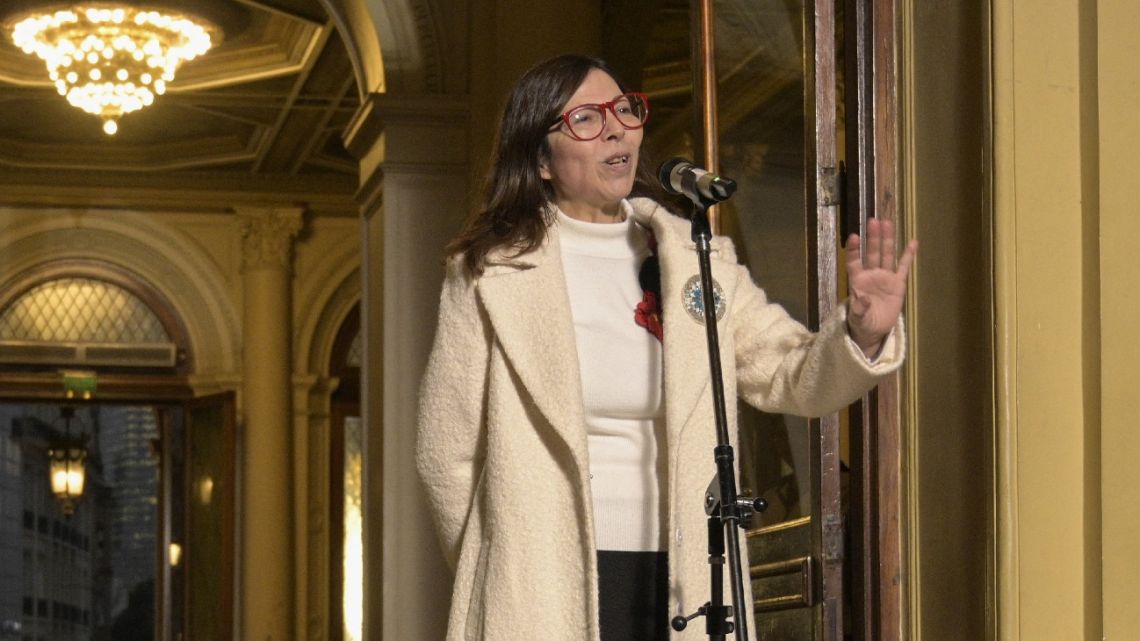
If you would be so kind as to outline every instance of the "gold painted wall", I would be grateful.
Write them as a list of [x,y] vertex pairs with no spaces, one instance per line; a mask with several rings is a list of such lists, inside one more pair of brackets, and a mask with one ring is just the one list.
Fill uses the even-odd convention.
[[1079,11],[1069,3],[1048,2],[1030,7],[995,1],[995,59],[999,62],[995,81],[997,258],[1006,271],[998,277],[998,305],[1006,316],[999,343],[1009,356],[999,372],[1008,383],[997,402],[1008,419],[999,429],[1005,438],[1011,492],[999,498],[999,506],[1010,509],[1003,537],[1010,536],[1008,555],[1014,564],[1002,578],[1017,585],[1013,598],[1003,598],[999,608],[1005,635],[1034,640],[1085,638],[1084,622],[1091,606],[1085,586],[1085,548],[1095,542],[1085,532],[1084,519],[1091,509],[1086,496],[1086,433],[1096,427],[1085,422],[1083,369],[1084,297],[1091,293],[1091,283],[1084,282],[1082,205],[1082,123],[1080,92],[1092,90],[1081,78]]
[[1140,304],[1134,294],[1136,269],[1128,249],[1137,232],[1134,176],[1127,160],[1140,142],[1134,110],[1139,76],[1130,51],[1140,10],[1128,0],[1030,3],[994,0],[993,11],[998,374],[999,536],[998,608],[1001,639],[1035,641],[1133,638],[1138,628],[1134,605],[1140,595],[1134,537],[1140,519],[1134,504],[1140,478],[1133,463],[1138,448],[1133,422],[1138,406],[1130,386],[1140,372],[1136,333]]
[[1140,531],[1140,466],[1136,465],[1140,449],[1140,433],[1135,424],[1140,412],[1140,396],[1134,387],[1140,379],[1140,298],[1137,294],[1139,268],[1135,256],[1135,244],[1140,235],[1140,207],[1136,199],[1135,155],[1140,143],[1140,123],[1135,106],[1140,103],[1140,77],[1135,54],[1135,29],[1140,23],[1140,4],[1132,0],[1103,0],[1098,3],[1098,112],[1099,136],[1100,271],[1101,405],[1101,479],[1102,523],[1104,639],[1128,639],[1140,633],[1140,552],[1136,548],[1136,533]]

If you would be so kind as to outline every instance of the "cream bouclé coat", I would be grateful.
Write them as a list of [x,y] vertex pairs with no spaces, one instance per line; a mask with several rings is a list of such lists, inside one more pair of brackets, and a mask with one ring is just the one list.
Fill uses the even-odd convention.
[[[450,262],[442,292],[437,333],[422,388],[416,461],[442,540],[444,553],[455,572],[447,639],[451,641],[598,641],[596,556],[585,425],[574,331],[554,224],[541,248],[523,255],[492,254],[482,277],[468,280],[456,259]],[[712,268],[729,308],[718,324],[728,417],[734,446],[736,438],[736,395],[764,411],[820,417],[844,407],[901,364],[904,350],[901,321],[887,340],[876,362],[869,363],[847,335],[842,309],[813,334],[768,300],[737,260],[729,240],[717,237],[712,242]],[[705,330],[683,307],[680,290],[699,269],[689,224],[647,199],[631,199],[634,220],[655,232],[661,269],[667,469],[662,482],[669,506],[661,521],[669,534],[669,615],[693,612],[709,598],[706,517],[702,497],[715,471],[711,457],[716,439]],[[672,639],[706,639],[703,623],[672,635]]]

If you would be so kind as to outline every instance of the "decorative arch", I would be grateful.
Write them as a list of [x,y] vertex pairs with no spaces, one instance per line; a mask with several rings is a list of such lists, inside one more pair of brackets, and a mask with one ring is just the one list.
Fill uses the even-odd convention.
[[444,74],[440,32],[435,11],[427,0],[319,0],[342,35],[354,67],[361,98],[370,93],[400,92],[414,94],[442,92]]
[[240,317],[228,294],[225,276],[212,257],[201,248],[194,239],[177,229],[157,221],[158,217],[119,211],[49,210],[8,225],[0,241],[0,283],[10,283],[44,265],[77,264],[84,261],[100,264],[137,277],[137,281],[148,283],[154,295],[168,302],[169,308],[181,322],[189,351],[194,355],[189,375],[229,375],[237,371],[240,358]]
[[[184,374],[192,367],[192,355],[185,326],[168,298],[139,276],[112,264],[89,260],[63,260],[37,266],[11,281],[0,284],[0,327],[13,335],[0,335],[0,339],[10,339],[21,342],[35,342],[89,344],[149,344],[154,354],[150,354],[144,349],[118,355],[110,353],[106,347],[95,348],[103,353],[103,365],[127,364],[119,356],[149,357],[151,361],[162,351],[155,349],[158,343],[168,344],[174,350],[161,355],[171,357],[170,365],[177,373]],[[30,327],[31,316],[45,316],[42,307],[57,307],[51,311],[58,313],[52,326]],[[66,307],[74,301],[87,312],[80,317],[73,316]],[[24,345],[22,351],[31,354],[31,345]],[[88,357],[95,350],[86,350]],[[117,314],[113,318],[111,306]]]
[[360,303],[362,282],[359,261],[354,261],[350,264],[341,265],[329,278],[327,282],[340,283],[311,305],[309,314],[299,319],[296,335],[295,371],[324,376],[330,376],[330,361],[340,328],[353,309]]

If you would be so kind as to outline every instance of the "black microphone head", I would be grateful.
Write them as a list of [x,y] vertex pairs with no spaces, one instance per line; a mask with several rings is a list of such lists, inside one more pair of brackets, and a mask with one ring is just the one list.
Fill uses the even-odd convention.
[[657,176],[660,183],[665,190],[671,194],[682,194],[679,184],[674,184],[673,179],[674,170],[684,165],[690,165],[689,161],[683,158],[677,157],[661,163]]
[[718,202],[726,200],[732,196],[737,187],[736,182],[731,179],[718,176],[709,186],[709,190]]

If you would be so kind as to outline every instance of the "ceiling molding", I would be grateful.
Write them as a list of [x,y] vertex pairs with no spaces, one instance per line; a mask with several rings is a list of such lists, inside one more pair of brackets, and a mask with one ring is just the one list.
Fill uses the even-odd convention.
[[14,171],[0,172],[0,206],[45,208],[72,207],[116,208],[161,211],[230,211],[236,206],[289,205],[303,203],[308,211],[320,216],[351,217],[359,215],[360,209],[354,198],[358,184],[354,176],[330,175],[317,178],[285,175],[256,175],[237,173],[165,173],[124,175],[112,172],[103,173],[82,171],[54,172]]
[[237,85],[297,73],[311,63],[311,58],[319,52],[327,30],[324,26],[300,22],[274,14],[260,17],[256,22],[257,31],[246,41],[244,36],[238,43],[222,43],[218,49],[188,63],[181,69],[169,88],[170,94]]
[[129,171],[144,170],[150,172],[172,171],[238,162],[252,158],[256,153],[259,127],[247,140],[224,135],[175,141],[159,145],[120,145],[102,154],[95,160],[87,159],[84,146],[53,143],[49,144],[0,138],[0,145],[4,150],[0,157],[0,166],[25,169],[54,170],[85,170],[94,167],[106,171]]
[[306,21],[316,25],[323,24],[327,19],[319,4],[295,0],[233,0],[240,4],[288,17],[297,20]]
[[[43,62],[18,50],[6,35],[0,35],[0,184],[9,183],[16,192],[0,194],[0,202],[82,204],[79,199],[91,196],[99,206],[122,206],[126,203],[168,205],[183,196],[214,208],[220,200],[211,190],[237,199],[248,184],[254,200],[277,194],[328,201],[330,210],[343,210],[357,188],[359,167],[341,142],[342,132],[361,103],[348,53],[319,0],[186,0],[170,6],[215,21],[226,36],[213,50],[183,66],[165,94],[150,107],[125,116],[115,137],[102,135],[98,119],[68,105],[47,79]],[[172,199],[156,195],[154,177],[168,174],[190,181],[188,192]],[[33,0],[4,0],[0,14],[9,15],[13,1],[26,9]],[[40,198],[21,186],[34,185],[59,194]],[[98,186],[75,180],[75,175],[99,176]],[[219,176],[233,176],[231,185],[218,185]],[[148,195],[134,198],[128,192],[139,187]],[[294,185],[317,185],[314,195]],[[335,196],[326,191],[335,188],[344,191]]]

